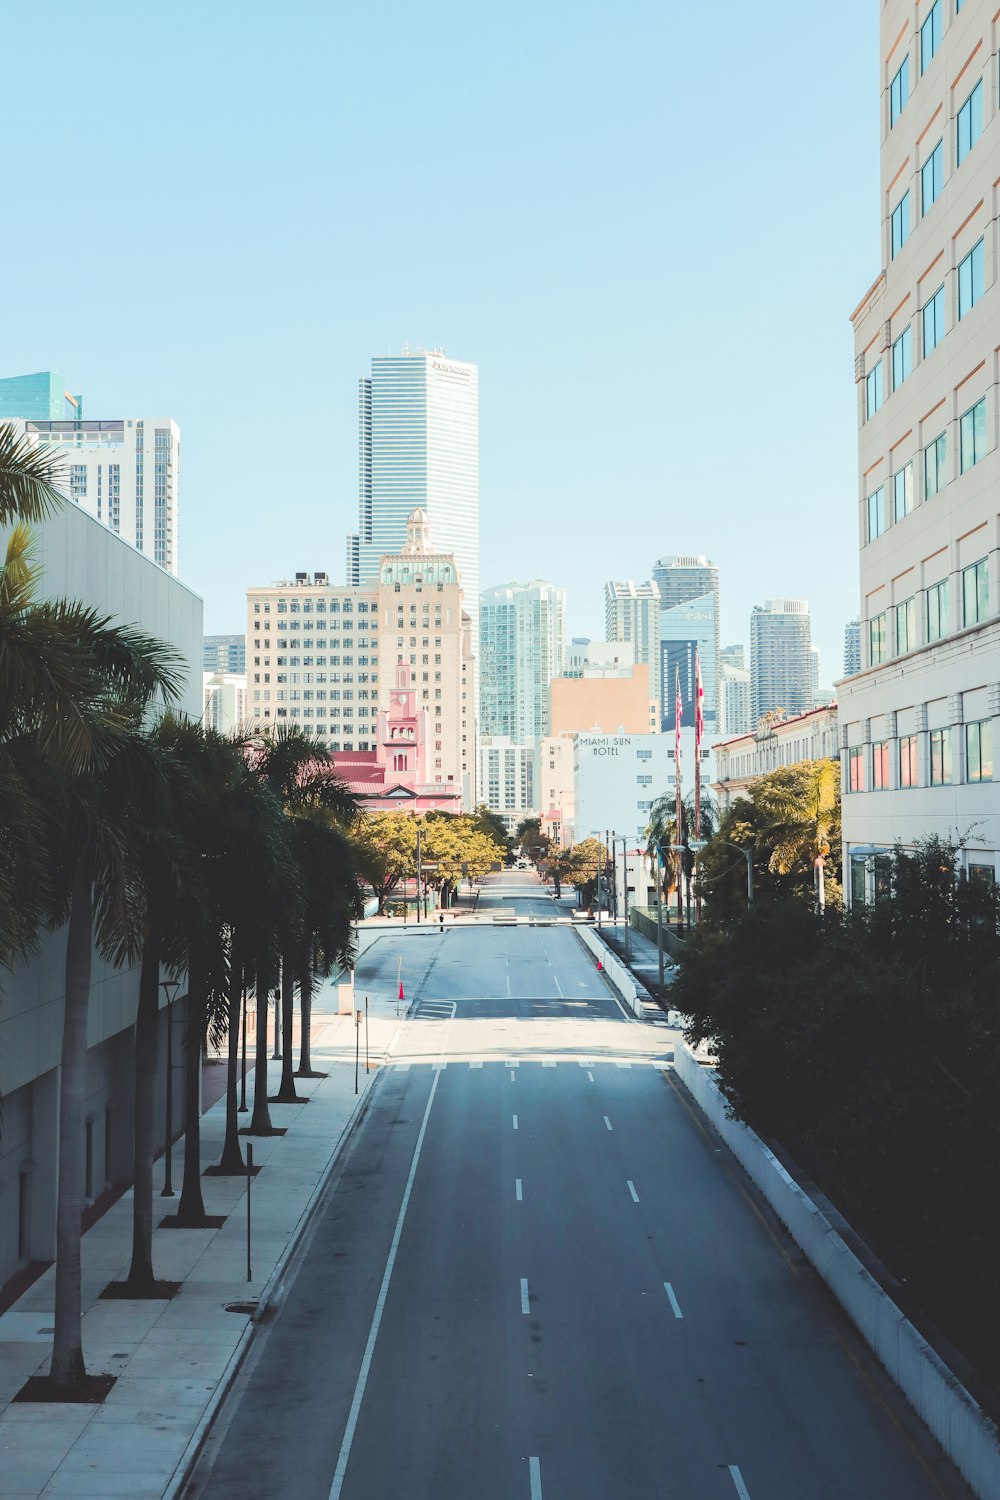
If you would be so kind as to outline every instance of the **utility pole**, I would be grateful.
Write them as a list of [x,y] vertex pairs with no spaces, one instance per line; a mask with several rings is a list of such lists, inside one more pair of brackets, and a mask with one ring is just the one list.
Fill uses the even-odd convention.
[[421,922],[421,844],[422,830],[418,825],[416,837],[416,861],[417,901],[417,922]]
[[655,842],[656,856],[657,923],[658,976],[659,992],[662,998],[664,986],[663,908],[663,879],[665,868],[660,841],[658,837]]

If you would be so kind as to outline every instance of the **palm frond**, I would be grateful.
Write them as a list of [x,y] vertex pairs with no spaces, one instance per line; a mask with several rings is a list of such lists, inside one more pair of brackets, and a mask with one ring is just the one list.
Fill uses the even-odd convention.
[[63,476],[64,460],[60,451],[35,444],[26,433],[19,435],[13,422],[0,423],[0,524],[7,525],[15,516],[26,522],[37,522],[54,513],[66,501],[59,487]]

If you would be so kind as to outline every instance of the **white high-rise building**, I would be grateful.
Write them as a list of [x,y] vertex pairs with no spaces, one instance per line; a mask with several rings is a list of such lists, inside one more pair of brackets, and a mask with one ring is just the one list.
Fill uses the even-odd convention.
[[719,734],[728,738],[749,732],[751,726],[750,703],[750,674],[745,665],[745,648],[738,644],[724,647],[720,654],[720,676],[719,695],[720,723],[718,729]]
[[811,626],[807,600],[774,599],[754,608],[751,617],[751,717],[753,725],[765,714],[782,708],[787,715],[799,715],[813,708],[813,660],[811,652]]
[[478,367],[448,357],[443,350],[405,349],[401,354],[372,357],[370,376],[361,378],[359,396],[359,529],[347,541],[347,584],[357,586],[376,581],[382,556],[400,553],[407,539],[407,519],[416,507],[430,513],[436,548],[454,556],[461,579],[465,608],[472,619],[474,649],[478,649],[479,557]]
[[525,584],[514,582],[485,590],[480,599],[480,648],[481,726],[483,736],[503,736],[525,745],[550,733],[550,684],[566,665],[566,591],[538,578]]
[[959,857],[971,877],[991,881],[1000,878],[1000,784],[995,753],[1000,737],[1000,417],[996,350],[1000,344],[996,194],[1000,148],[996,7],[985,0],[915,5],[909,0],[884,0],[880,14],[880,182],[882,269],[852,314],[859,435],[857,512],[861,581],[861,670],[838,684],[842,741],[844,866],[852,902],[874,894],[878,851],[934,834],[968,842]]
[[623,581],[609,580],[605,585],[605,620],[607,641],[631,642],[635,650],[634,662],[649,666],[652,692],[659,712],[660,680],[660,638],[659,621],[661,605],[660,589],[655,581],[636,583],[631,579]]
[[178,569],[178,483],[180,440],[178,425],[169,418],[91,419],[70,420],[14,419],[14,428],[45,449],[56,449],[63,461],[58,485],[69,499],[143,554],[176,576]]
[[203,676],[204,709],[202,720],[205,726],[226,736],[247,723],[247,673],[204,671]]

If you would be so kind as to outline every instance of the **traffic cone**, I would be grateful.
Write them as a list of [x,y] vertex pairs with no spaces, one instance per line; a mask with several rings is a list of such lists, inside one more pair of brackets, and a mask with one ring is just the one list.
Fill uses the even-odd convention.
[[399,986],[398,998],[401,1002],[405,998],[404,993],[404,987],[402,981],[400,981]]
[[602,960],[598,957],[597,965],[597,969],[599,972],[603,972],[603,965]]

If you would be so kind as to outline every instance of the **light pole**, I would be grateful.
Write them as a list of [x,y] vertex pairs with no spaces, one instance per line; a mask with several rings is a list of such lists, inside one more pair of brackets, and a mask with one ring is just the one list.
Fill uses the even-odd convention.
[[[697,857],[708,841],[704,840],[689,840],[688,844],[671,844],[671,851],[683,856],[689,852],[693,855],[692,867],[690,875],[685,872],[687,883],[688,905],[688,930],[692,927],[691,916],[691,889],[696,869]],[[678,907],[680,911],[680,889],[678,895]]]
[[[627,847],[628,837],[624,835],[620,837],[623,845],[623,911],[625,927],[625,940],[626,960],[629,961],[631,956],[628,902],[628,870],[627,863],[628,851]],[[617,884],[615,889],[616,915],[617,919]]]
[[160,987],[164,989],[166,1001],[166,1084],[165,1107],[165,1176],[161,1196],[166,1197],[176,1196],[172,1187],[173,1097],[172,1090],[173,1055],[172,1034],[173,1019],[171,1010],[179,982],[166,980],[160,982]]
[[417,900],[417,922],[420,923],[421,919],[421,844],[422,830],[418,825],[416,836],[416,878],[417,888],[416,892]]
[[752,863],[753,851],[751,847],[738,846],[729,841],[717,837],[712,841],[731,848],[741,853],[746,861],[747,873],[747,903],[748,909],[752,907],[754,895],[753,878],[753,867]]

